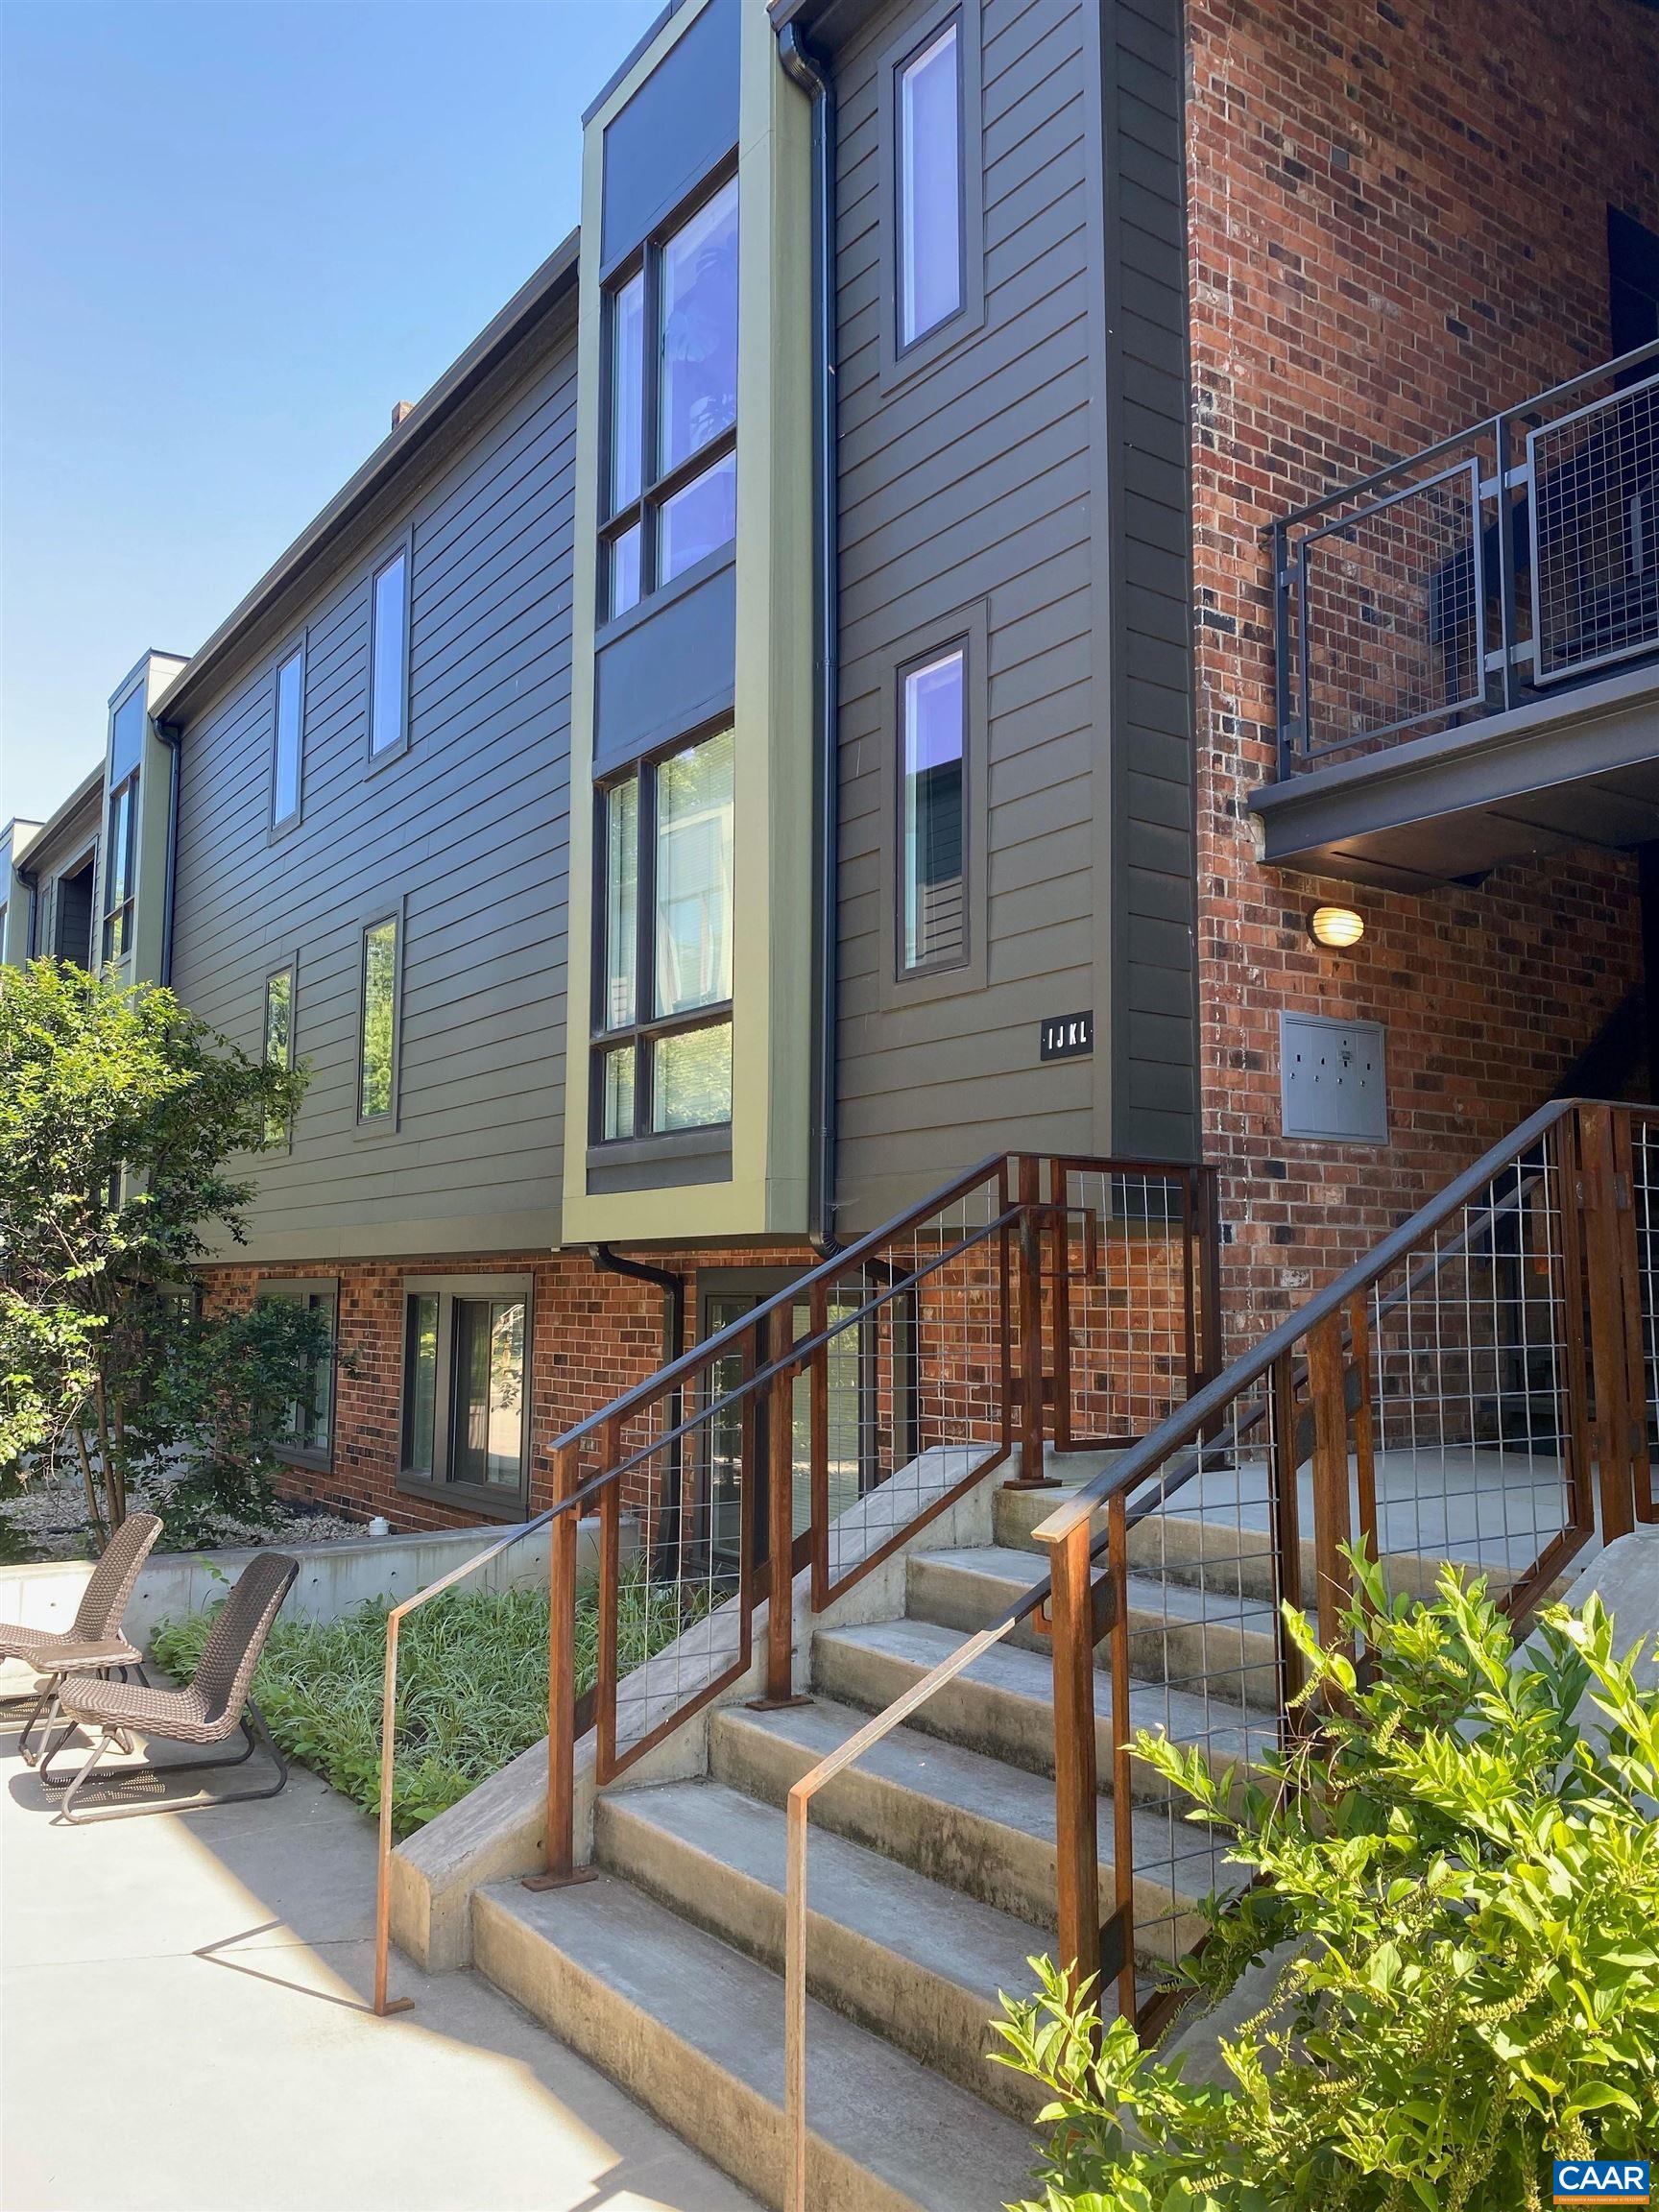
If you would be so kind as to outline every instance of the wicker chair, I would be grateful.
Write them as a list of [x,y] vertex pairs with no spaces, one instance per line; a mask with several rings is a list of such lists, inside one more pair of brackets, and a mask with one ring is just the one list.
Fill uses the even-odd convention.
[[86,1585],[73,1622],[67,1630],[38,1629],[0,1623],[0,1658],[21,1660],[45,1679],[41,1687],[6,1704],[28,1709],[17,1746],[27,1763],[34,1764],[30,1737],[62,1681],[70,1675],[132,1671],[144,1683],[140,1651],[123,1632],[124,1615],[140,1572],[160,1532],[161,1521],[153,1514],[129,1515],[110,1538]]
[[[250,1692],[258,1658],[298,1571],[298,1561],[282,1553],[261,1552],[244,1569],[224,1603],[190,1684],[173,1691],[77,1674],[62,1683],[56,1695],[47,1730],[64,1724],[40,1760],[39,1778],[49,1788],[65,1790],[61,1813],[68,1821],[163,1811],[186,1811],[276,1795],[285,1785],[288,1769]],[[151,1802],[116,1804],[92,1815],[75,1813],[76,1799],[112,1744],[126,1748],[132,1733],[204,1747],[227,1741],[240,1730],[246,1743],[236,1757],[158,1764],[146,1761],[105,1771],[104,1781],[113,1787],[136,1783],[151,1793]],[[245,1763],[262,1743],[276,1767],[276,1779],[265,1786],[178,1801],[158,1795],[173,1775],[235,1767]],[[72,1777],[51,1773],[52,1763],[77,1728],[102,1730],[86,1762]]]

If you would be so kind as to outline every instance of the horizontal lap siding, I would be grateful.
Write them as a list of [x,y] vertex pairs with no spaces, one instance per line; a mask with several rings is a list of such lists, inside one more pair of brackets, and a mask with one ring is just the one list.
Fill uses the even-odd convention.
[[1114,937],[1114,1143],[1124,1152],[1190,1158],[1198,1147],[1194,805],[1192,743],[1190,435],[1187,392],[1187,301],[1182,202],[1181,28],[1178,0],[1114,0],[1106,85],[1117,188],[1107,200],[1109,253],[1114,263],[1112,373],[1117,403],[1119,485],[1116,524],[1120,691],[1115,708],[1117,805]]
[[[1107,196],[1108,236],[1133,264],[1136,305],[1123,307],[1120,535],[1118,741],[1104,725],[1106,687],[1095,569],[1109,525],[1092,443],[1104,366],[1090,354],[1102,286],[1097,106],[1085,72],[1100,65],[1081,8],[1051,0],[985,0],[981,17],[985,311],[982,326],[929,368],[884,381],[879,324],[893,272],[880,227],[883,61],[923,16],[915,6],[886,8],[838,53],[838,348],[841,563],[839,1227],[862,1228],[996,1147],[1094,1150],[1109,1089],[1118,1142],[1187,1155],[1194,1142],[1190,726],[1187,709],[1186,438],[1178,50],[1172,12],[1147,0],[1105,72],[1139,132],[1122,137],[1123,182]],[[977,603],[988,617],[987,835],[972,925],[985,931],[985,988],[912,995],[880,974],[897,773],[883,719],[895,646]],[[1038,1018],[1094,1005],[1104,1024],[1111,996],[1126,1009],[1092,1061],[1037,1065]],[[1111,984],[1096,963],[1107,933],[1094,908],[1107,881],[1116,885]],[[1096,869],[1095,823],[1118,845],[1109,871]]]
[[[376,556],[412,524],[408,754],[370,773],[366,759],[369,556],[334,577],[304,613],[308,629],[303,820],[291,835],[268,841],[274,655],[242,672],[185,732],[182,756],[174,983],[193,1010],[253,1054],[261,1049],[264,975],[293,956],[298,964],[296,1047],[312,1075],[291,1153],[260,1159],[249,1257],[273,1259],[453,1250],[557,1238],[565,1012],[575,362],[569,335],[507,374],[476,429],[373,542]],[[355,1118],[360,926],[404,902],[398,1129],[381,1138],[359,1135]]]
[[[1087,1146],[1093,1085],[1088,1064],[1035,1070],[1036,1016],[1090,1002],[1092,951],[1090,820],[1092,758],[1088,204],[1082,22],[1056,0],[989,0],[982,14],[985,320],[979,330],[942,361],[890,386],[880,375],[882,288],[893,281],[878,227],[880,60],[918,11],[888,9],[836,60],[839,118],[838,243],[842,628],[839,1182],[843,1231],[866,1224],[1000,1145]],[[986,932],[986,989],[907,999],[880,979],[882,904],[896,896],[880,848],[897,769],[882,740],[882,697],[896,642],[978,601],[988,609],[988,854],[972,855],[980,868],[971,928]]]

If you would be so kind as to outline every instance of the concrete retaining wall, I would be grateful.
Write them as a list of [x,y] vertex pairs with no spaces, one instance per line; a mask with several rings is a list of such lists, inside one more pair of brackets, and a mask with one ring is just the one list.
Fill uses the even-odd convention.
[[[374,1598],[407,1599],[507,1532],[495,1526],[292,1547],[301,1570],[285,1607],[285,1616],[329,1623]],[[171,1554],[151,1553],[125,1616],[128,1634],[143,1647],[162,1620],[200,1611],[224,1595],[256,1551],[246,1547]],[[0,1621],[57,1631],[69,1628],[93,1568],[89,1560],[0,1567]],[[513,1545],[462,1587],[498,1589],[545,1582],[548,1565],[548,1532],[542,1527]],[[598,1521],[590,1518],[580,1525],[579,1575],[596,1575]],[[623,1557],[632,1555],[632,1527],[623,1526]]]

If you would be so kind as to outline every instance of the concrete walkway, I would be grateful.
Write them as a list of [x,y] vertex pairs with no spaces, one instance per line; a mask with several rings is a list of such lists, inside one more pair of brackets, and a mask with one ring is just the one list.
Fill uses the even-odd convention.
[[11,2212],[755,2212],[750,2199],[475,1975],[425,1979],[394,1955],[394,1990],[416,1999],[413,2012],[380,2022],[370,2011],[374,1851],[371,1826],[354,1807],[299,1769],[279,1798],[221,1811],[121,1820],[84,1829],[57,1825],[48,1796],[15,1756],[15,1730],[0,1735],[0,2202]]

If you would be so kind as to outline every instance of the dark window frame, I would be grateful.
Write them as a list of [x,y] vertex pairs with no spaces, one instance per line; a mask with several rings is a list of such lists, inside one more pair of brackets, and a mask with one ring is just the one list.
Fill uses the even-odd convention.
[[[939,0],[905,27],[883,50],[878,65],[880,95],[877,217],[880,269],[879,385],[884,392],[894,389],[933,366],[983,327],[986,319],[985,274],[983,68],[980,0]],[[936,40],[954,18],[958,27],[959,192],[961,302],[953,312],[906,342],[902,333],[902,73]]]
[[[589,1145],[606,1156],[616,1147],[645,1143],[669,1149],[705,1143],[710,1131],[731,1130],[732,1114],[719,1120],[658,1131],[651,1124],[654,1046],[659,1039],[723,1025],[734,1026],[734,998],[731,997],[670,1016],[654,1016],[656,943],[657,770],[666,760],[733,730],[729,710],[594,781],[592,938],[593,950],[590,999]],[[639,789],[637,828],[634,1020],[628,1023],[606,1027],[609,851],[606,819],[610,792],[637,778]],[[615,1138],[604,1135],[604,1068],[609,1053],[631,1046],[634,1049],[634,1128]]]
[[253,1293],[255,1303],[269,1297],[295,1303],[320,1296],[325,1297],[330,1310],[329,1351],[326,1360],[326,1402],[325,1409],[329,1442],[324,1451],[283,1443],[271,1444],[272,1455],[283,1462],[325,1473],[332,1472],[335,1432],[338,1354],[339,1278],[331,1276],[289,1278],[276,1277],[256,1279]]
[[[400,899],[375,908],[359,922],[357,959],[357,1040],[354,1080],[354,1122],[356,1136],[373,1138],[397,1133],[399,1123],[406,902]],[[368,998],[368,952],[370,932],[389,923],[395,930],[391,1058],[391,1094],[388,1108],[369,1115],[363,1111],[363,1093]]]
[[[731,557],[730,548],[717,549],[667,580],[659,576],[660,515],[664,503],[736,450],[738,426],[735,421],[672,468],[657,472],[661,420],[661,288],[663,250],[674,234],[738,176],[738,152],[733,147],[632,248],[604,272],[601,278],[600,356],[602,366],[598,471],[599,490],[596,567],[596,630],[602,637],[611,624],[628,621],[661,593],[680,586],[684,578]],[[613,331],[617,298],[636,276],[642,275],[641,397],[639,491],[634,498],[613,510],[611,505],[614,427]],[[636,601],[625,610],[613,610],[611,597],[611,560],[613,544],[637,525],[639,531],[639,589]]]
[[[881,761],[879,955],[877,972],[878,1001],[884,1011],[988,988],[989,888],[991,848],[989,654],[989,605],[980,599],[896,639],[881,654],[878,664],[880,709],[879,757]],[[964,651],[964,702],[966,725],[963,775],[963,857],[964,957],[909,969],[903,963],[903,681],[905,673],[955,648]]]
[[[401,1280],[402,1297],[397,1490],[400,1494],[464,1505],[489,1519],[514,1521],[528,1518],[533,1405],[535,1279],[531,1273],[408,1275]],[[456,1302],[522,1300],[524,1312],[518,1484],[516,1488],[454,1480],[440,1471],[453,1465],[453,1421],[457,1376],[455,1370],[453,1310]],[[410,1465],[411,1404],[414,1375],[409,1348],[413,1301],[426,1295],[438,1300],[432,1469]]]
[[[979,864],[972,844],[971,826],[977,781],[972,757],[971,641],[966,632],[942,638],[936,648],[910,656],[897,664],[892,675],[896,694],[893,709],[898,739],[894,759],[895,839],[898,864],[894,875],[896,979],[904,982],[951,972],[971,965],[976,936],[969,893]],[[962,940],[959,952],[912,962],[905,957],[904,943],[910,854],[904,832],[907,737],[905,689],[908,677],[921,669],[960,657],[962,712],[960,805]]]
[[[309,662],[309,630],[308,625],[274,658],[271,680],[272,724],[269,805],[267,823],[268,842],[274,843],[291,834],[302,822],[304,807],[304,764]],[[297,658],[300,663],[299,695],[299,725],[296,734],[295,783],[296,803],[291,812],[278,817],[278,759],[281,727],[281,678],[284,671]]]
[[[142,765],[134,766],[108,794],[106,810],[99,925],[100,965],[118,961],[131,953],[137,868],[138,801]],[[117,838],[117,807],[121,809],[121,838]]]
[[[367,672],[364,740],[368,772],[374,773],[406,757],[411,747],[412,644],[414,564],[414,527],[412,521],[391,541],[385,543],[369,564],[367,582]],[[379,579],[400,557],[403,561],[402,654],[402,679],[398,701],[398,733],[396,739],[377,749],[374,744],[374,704],[378,663],[375,596]]]
[[[262,1065],[269,1065],[271,985],[281,977],[286,977],[289,986],[287,1052],[285,1066],[290,1072],[296,1064],[296,1039],[298,1009],[298,954],[293,952],[286,961],[267,970],[262,986],[260,1055]],[[285,1124],[280,1138],[273,1136],[268,1122],[265,1150],[293,1150],[293,1122],[291,1118]]]

